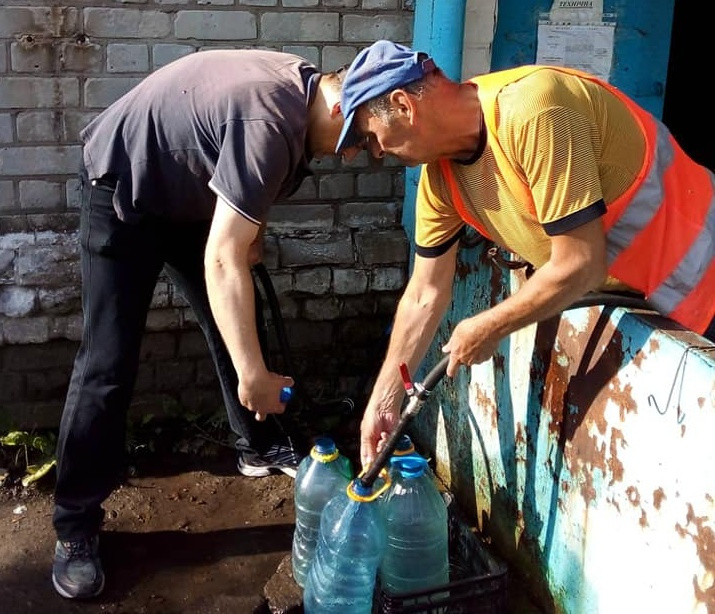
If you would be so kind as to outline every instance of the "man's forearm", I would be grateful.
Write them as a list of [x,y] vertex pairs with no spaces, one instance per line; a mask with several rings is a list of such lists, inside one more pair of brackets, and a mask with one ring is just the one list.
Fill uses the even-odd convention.
[[[399,404],[403,398],[404,390],[398,365],[405,363],[413,374],[418,367],[432,341],[449,302],[445,297],[437,296],[426,304],[410,294],[406,294],[399,303],[394,322],[388,349],[373,390],[373,397],[379,397],[382,404]],[[452,297],[448,294],[447,299]]]
[[553,277],[547,265],[542,269],[536,272],[515,294],[483,313],[484,317],[491,320],[492,331],[501,338],[530,324],[545,320],[558,314],[587,292],[598,286],[583,278],[569,279]]
[[250,270],[228,270],[223,266],[209,268],[206,275],[208,295],[213,315],[238,375],[239,379],[245,378],[254,379],[254,372],[265,370],[255,322],[255,303],[253,283]]

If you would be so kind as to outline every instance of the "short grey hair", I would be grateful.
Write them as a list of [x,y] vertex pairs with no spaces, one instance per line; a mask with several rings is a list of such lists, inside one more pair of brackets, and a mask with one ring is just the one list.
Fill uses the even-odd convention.
[[[367,108],[371,114],[385,123],[389,123],[394,113],[394,109],[391,104],[390,97],[393,91],[400,89],[404,90],[418,98],[422,96],[426,88],[426,84],[427,74],[421,78],[389,91],[365,103]],[[423,60],[428,58],[427,54],[420,53],[420,59]]]

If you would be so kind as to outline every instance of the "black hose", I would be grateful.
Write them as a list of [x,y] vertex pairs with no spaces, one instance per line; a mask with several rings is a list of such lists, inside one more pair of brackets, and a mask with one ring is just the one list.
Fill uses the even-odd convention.
[[285,364],[286,373],[294,379],[294,390],[300,400],[310,408],[312,413],[340,414],[347,415],[353,413],[356,403],[350,398],[345,398],[322,401],[315,401],[305,389],[296,375],[296,371],[292,359],[287,336],[279,302],[269,274],[263,262],[253,266],[253,271],[260,284],[268,304],[271,313],[277,339]]
[[643,296],[636,293],[622,292],[589,292],[565,309],[567,310],[591,306],[614,306],[634,309],[638,309],[656,312],[656,311]]
[[367,488],[372,486],[382,470],[388,463],[402,435],[406,430],[408,425],[417,414],[421,406],[429,396],[439,382],[444,377],[449,361],[449,355],[445,355],[438,364],[431,369],[422,382],[414,386],[414,392],[408,402],[408,407],[403,411],[397,424],[383,447],[373,462],[366,471],[359,479],[362,485]]
[[[418,404],[415,411],[409,411],[409,407],[402,413],[398,422],[381,451],[360,480],[365,487],[370,487],[378,477],[381,471],[387,464],[397,445],[400,438],[405,431],[409,423],[416,415],[419,410],[419,406],[423,403],[445,374],[449,361],[449,355],[447,355],[427,374],[422,383],[415,386],[414,398],[409,401]],[[609,292],[591,292],[569,306],[566,310],[590,306],[602,305],[615,306],[653,311],[653,309],[642,296],[631,293]]]

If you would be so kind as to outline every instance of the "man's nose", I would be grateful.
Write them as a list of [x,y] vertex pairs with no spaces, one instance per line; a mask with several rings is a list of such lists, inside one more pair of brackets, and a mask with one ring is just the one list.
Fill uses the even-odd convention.
[[373,158],[378,159],[382,158],[386,155],[384,150],[380,147],[379,143],[375,140],[371,140],[368,145],[368,149],[370,154]]

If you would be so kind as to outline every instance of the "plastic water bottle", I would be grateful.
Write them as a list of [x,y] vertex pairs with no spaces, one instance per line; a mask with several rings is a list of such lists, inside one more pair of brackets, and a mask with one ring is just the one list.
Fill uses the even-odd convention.
[[[387,470],[389,474],[392,488],[395,482],[400,480],[399,472],[396,467],[395,463],[396,459],[418,454],[409,435],[402,433],[396,444],[387,466]],[[381,505],[385,504],[390,489],[388,489],[380,495],[379,500]]]
[[[391,455],[387,469],[390,475],[391,487],[389,488],[394,488],[395,484],[400,483],[402,479],[397,461],[405,458],[414,457],[425,458],[418,453],[410,436],[406,434],[402,434],[398,440],[392,455]],[[380,496],[381,504],[385,504],[390,491],[388,490]],[[424,473],[434,480],[434,474],[428,464]]]
[[[411,438],[408,434],[402,434],[399,438],[390,460],[389,472],[393,482],[400,479],[399,472],[396,468],[395,461],[399,458],[411,457],[412,456],[422,457],[422,455],[417,451]],[[424,473],[434,479],[434,474],[428,463]]]
[[391,462],[399,472],[399,477],[393,484],[381,508],[385,517],[387,529],[387,548],[379,570],[379,575],[382,589],[385,593],[393,595],[437,587],[449,583],[449,535],[447,506],[432,476],[428,472],[427,460],[418,455],[410,455],[402,458],[396,456]]
[[417,453],[412,440],[408,434],[402,434],[398,440],[394,450],[392,456],[403,456]]
[[373,599],[378,569],[385,552],[386,542],[386,531],[385,522],[373,493],[373,487],[364,485],[356,478],[346,490],[329,501],[323,511],[319,538],[314,560],[305,583],[303,606],[305,614],[371,614]]
[[352,471],[349,459],[339,453],[334,441],[328,437],[319,437],[309,453],[300,463],[295,479],[294,496],[296,520],[292,546],[292,573],[297,584],[303,588],[313,558],[319,534],[321,513],[329,500],[346,489],[352,478]]

